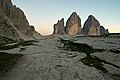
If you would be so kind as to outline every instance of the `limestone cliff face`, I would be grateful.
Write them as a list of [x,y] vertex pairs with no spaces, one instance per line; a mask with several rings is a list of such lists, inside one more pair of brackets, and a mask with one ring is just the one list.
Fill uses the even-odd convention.
[[61,35],[65,34],[64,29],[64,19],[63,17],[60,21],[58,20],[57,24],[54,24],[54,30],[53,34],[60,34]]
[[100,28],[101,27],[97,27],[91,26],[90,30],[89,31],[88,35],[94,35],[92,36],[96,35],[94,36],[100,35],[100,30],[99,32]]
[[74,12],[72,14],[68,19],[66,23],[66,25],[64,28],[64,19],[62,19],[59,21],[58,22],[58,23],[54,25],[54,30],[53,34],[62,34],[60,35],[66,34],[72,36],[79,34],[81,34],[87,36],[97,36],[108,35],[109,33],[108,28],[106,31],[105,29],[102,25],[101,27],[100,24],[98,20],[93,16],[92,15],[88,16],[88,18],[85,22],[83,28],[81,28],[81,18],[76,14],[78,13]]
[[0,31],[2,31],[0,34],[2,36],[4,36],[15,40],[24,39],[32,39],[36,37],[34,34],[37,34],[38,37],[38,34],[40,37],[40,34],[39,34],[34,30],[32,29],[34,28],[31,28],[26,18],[26,16],[25,16],[23,11],[14,5],[12,4],[11,0],[0,0],[0,20],[1,18],[0,25]]
[[102,25],[101,27],[99,21],[93,16],[91,14],[85,22],[83,28],[83,32],[82,33],[86,35],[99,36],[105,35],[109,33],[109,31],[108,33]]
[[83,28],[83,33],[86,35],[100,35],[100,25],[99,21],[93,16],[91,14],[85,22]]
[[78,16],[76,12],[73,12],[72,14],[68,19],[66,23],[65,31],[67,35],[75,35],[81,32],[81,20],[79,16]]

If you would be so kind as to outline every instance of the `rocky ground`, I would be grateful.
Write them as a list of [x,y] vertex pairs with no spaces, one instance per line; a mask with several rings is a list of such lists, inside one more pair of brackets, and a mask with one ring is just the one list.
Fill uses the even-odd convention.
[[[120,80],[120,51],[119,53],[120,47],[120,38],[111,38],[105,37],[107,38],[95,37],[73,37],[71,38],[67,36],[66,37],[60,36],[52,36],[50,37],[44,37],[34,42],[34,45],[24,46],[19,46],[18,48],[14,48],[9,50],[2,50],[2,52],[5,52],[15,54],[21,54],[25,55],[18,61],[18,64],[7,73],[6,76],[1,77],[0,80]],[[89,56],[83,52],[74,51],[68,50],[64,50],[63,46],[64,44],[60,41],[59,37],[60,37],[65,40],[70,40],[74,42],[75,43],[85,43],[93,47],[93,48],[99,50],[92,53]],[[91,63],[89,62],[90,65],[89,65],[83,62],[87,62],[89,58],[94,60],[92,61],[95,63]],[[100,65],[96,66],[93,66],[97,63],[95,62],[94,61],[98,61]],[[88,57],[87,59],[85,58]]]

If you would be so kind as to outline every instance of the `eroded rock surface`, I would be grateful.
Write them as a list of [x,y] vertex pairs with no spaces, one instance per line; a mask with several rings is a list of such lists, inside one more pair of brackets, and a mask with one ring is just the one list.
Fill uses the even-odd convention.
[[[107,51],[91,53],[91,57],[95,56],[102,60],[106,60],[105,61],[115,65],[120,66],[120,58],[119,53],[117,53],[109,52],[109,49],[115,49],[119,47],[120,43],[120,39],[118,38],[102,38],[96,37],[98,38],[90,37],[71,38],[67,36],[55,36],[57,37],[50,36],[52,37],[46,37],[39,40],[38,42],[34,43],[36,45],[24,46],[20,46],[20,47],[8,50],[3,50],[3,52],[6,52],[16,54],[25,54],[14,68],[9,71],[7,75],[1,78],[0,79],[1,80],[42,80],[109,80],[120,79],[120,69],[109,64],[103,63],[99,63],[102,65],[100,66],[104,68],[109,72],[105,73],[100,70],[95,68],[92,64],[89,63],[92,67],[89,66],[84,64],[83,61],[84,59],[87,55],[83,52],[71,51],[62,49],[63,45],[59,40],[59,37],[60,37],[66,40],[71,40],[75,42],[76,43],[85,43],[97,49],[104,49]],[[23,49],[25,50],[20,50]]]
[[79,14],[78,16],[76,12],[73,12],[69,18],[68,19],[66,23],[65,31],[67,35],[76,35],[80,33],[81,31],[81,17],[80,19]]
[[109,34],[108,30],[107,32],[103,26],[100,26],[100,22],[93,16],[91,14],[85,22],[83,27],[82,34],[93,36],[97,36],[108,35]]
[[[0,0],[0,36],[3,36],[14,40],[27,39],[34,39],[36,36],[37,35],[37,37],[41,35],[36,32],[37,31],[32,30],[29,24],[23,11],[19,8],[12,4],[11,0]],[[34,35],[35,33],[36,35]]]
[[64,19],[63,17],[60,21],[58,20],[57,24],[54,24],[54,30],[53,34],[58,34],[62,35],[65,34],[64,27]]
[[99,28],[100,28],[100,24],[99,21],[93,16],[91,14],[85,22],[83,27],[83,31],[85,35],[100,35]]

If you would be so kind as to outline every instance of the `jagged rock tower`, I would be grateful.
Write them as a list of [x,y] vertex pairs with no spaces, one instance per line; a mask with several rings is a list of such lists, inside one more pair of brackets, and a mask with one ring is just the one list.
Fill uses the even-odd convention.
[[57,24],[54,24],[54,30],[53,34],[60,34],[61,35],[65,34],[64,29],[64,19],[63,17],[60,21],[58,20]]
[[93,16],[92,15],[88,16],[88,18],[85,22],[83,28],[81,28],[81,18],[77,15],[76,11],[75,13],[74,11],[68,19],[66,23],[66,25],[64,28],[64,19],[63,18],[59,21],[58,19],[58,23],[54,25],[54,30],[53,34],[60,34],[61,35],[66,34],[72,36],[79,34],[81,34],[85,36],[99,36],[108,35],[109,33],[108,29],[104,30],[106,29],[102,26],[100,26],[100,24],[98,20]]
[[85,21],[82,31],[83,34],[93,36],[99,36],[104,35],[109,33],[109,31],[108,33],[102,25],[101,27],[99,22],[94,16],[90,15],[86,21]]
[[26,18],[26,16],[25,16],[23,11],[19,8],[12,4],[11,0],[0,0],[0,36],[2,36],[15,40],[25,39],[23,40],[33,39],[41,35],[35,31],[33,27],[30,27],[30,26]]
[[83,28],[83,33],[86,35],[100,35],[100,25],[99,21],[93,16],[91,14],[85,22]]
[[68,19],[66,23],[65,29],[65,33],[68,35],[72,35],[70,36],[78,34],[81,32],[81,18],[76,14],[78,13],[74,12],[72,14]]

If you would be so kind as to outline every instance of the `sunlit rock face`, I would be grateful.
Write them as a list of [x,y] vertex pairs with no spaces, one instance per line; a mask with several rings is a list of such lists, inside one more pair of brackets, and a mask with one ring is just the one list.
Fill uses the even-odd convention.
[[93,16],[91,14],[85,22],[83,28],[83,33],[86,35],[100,35],[100,25],[99,21]]
[[83,28],[82,33],[89,36],[100,36],[104,35],[109,34],[109,32],[105,30],[105,29],[102,25],[101,27],[99,21],[93,16],[91,14],[85,22]]
[[109,33],[108,29],[106,29],[102,26],[101,26],[99,21],[93,16],[92,15],[88,16],[88,18],[85,22],[83,26],[83,28],[81,28],[81,18],[77,15],[76,11],[75,13],[74,11],[68,19],[66,23],[66,25],[64,28],[64,21],[63,17],[60,21],[58,20],[57,24],[54,24],[54,30],[53,34],[58,34],[62,35],[65,34],[70,36],[74,36],[78,34],[81,35],[82,34],[84,36],[100,36],[109,35]]
[[24,16],[24,12],[20,9],[14,5],[12,4],[11,0],[0,0],[0,29],[1,33],[0,31],[0,36],[4,36],[15,40],[24,39],[32,39],[36,37],[34,34],[38,34],[40,37],[40,33],[39,35],[36,31],[33,31],[28,22],[25,15]]
[[70,36],[75,35],[76,35],[81,32],[81,18],[76,14],[78,13],[74,12],[72,14],[68,19],[66,23],[65,30],[65,31],[67,35],[72,35]]
[[100,35],[99,28],[101,27],[97,27],[91,26],[90,30],[89,31],[88,35]]
[[63,17],[60,21],[58,20],[57,24],[54,24],[54,30],[53,34],[57,34],[61,35],[65,34],[64,29],[64,19]]

